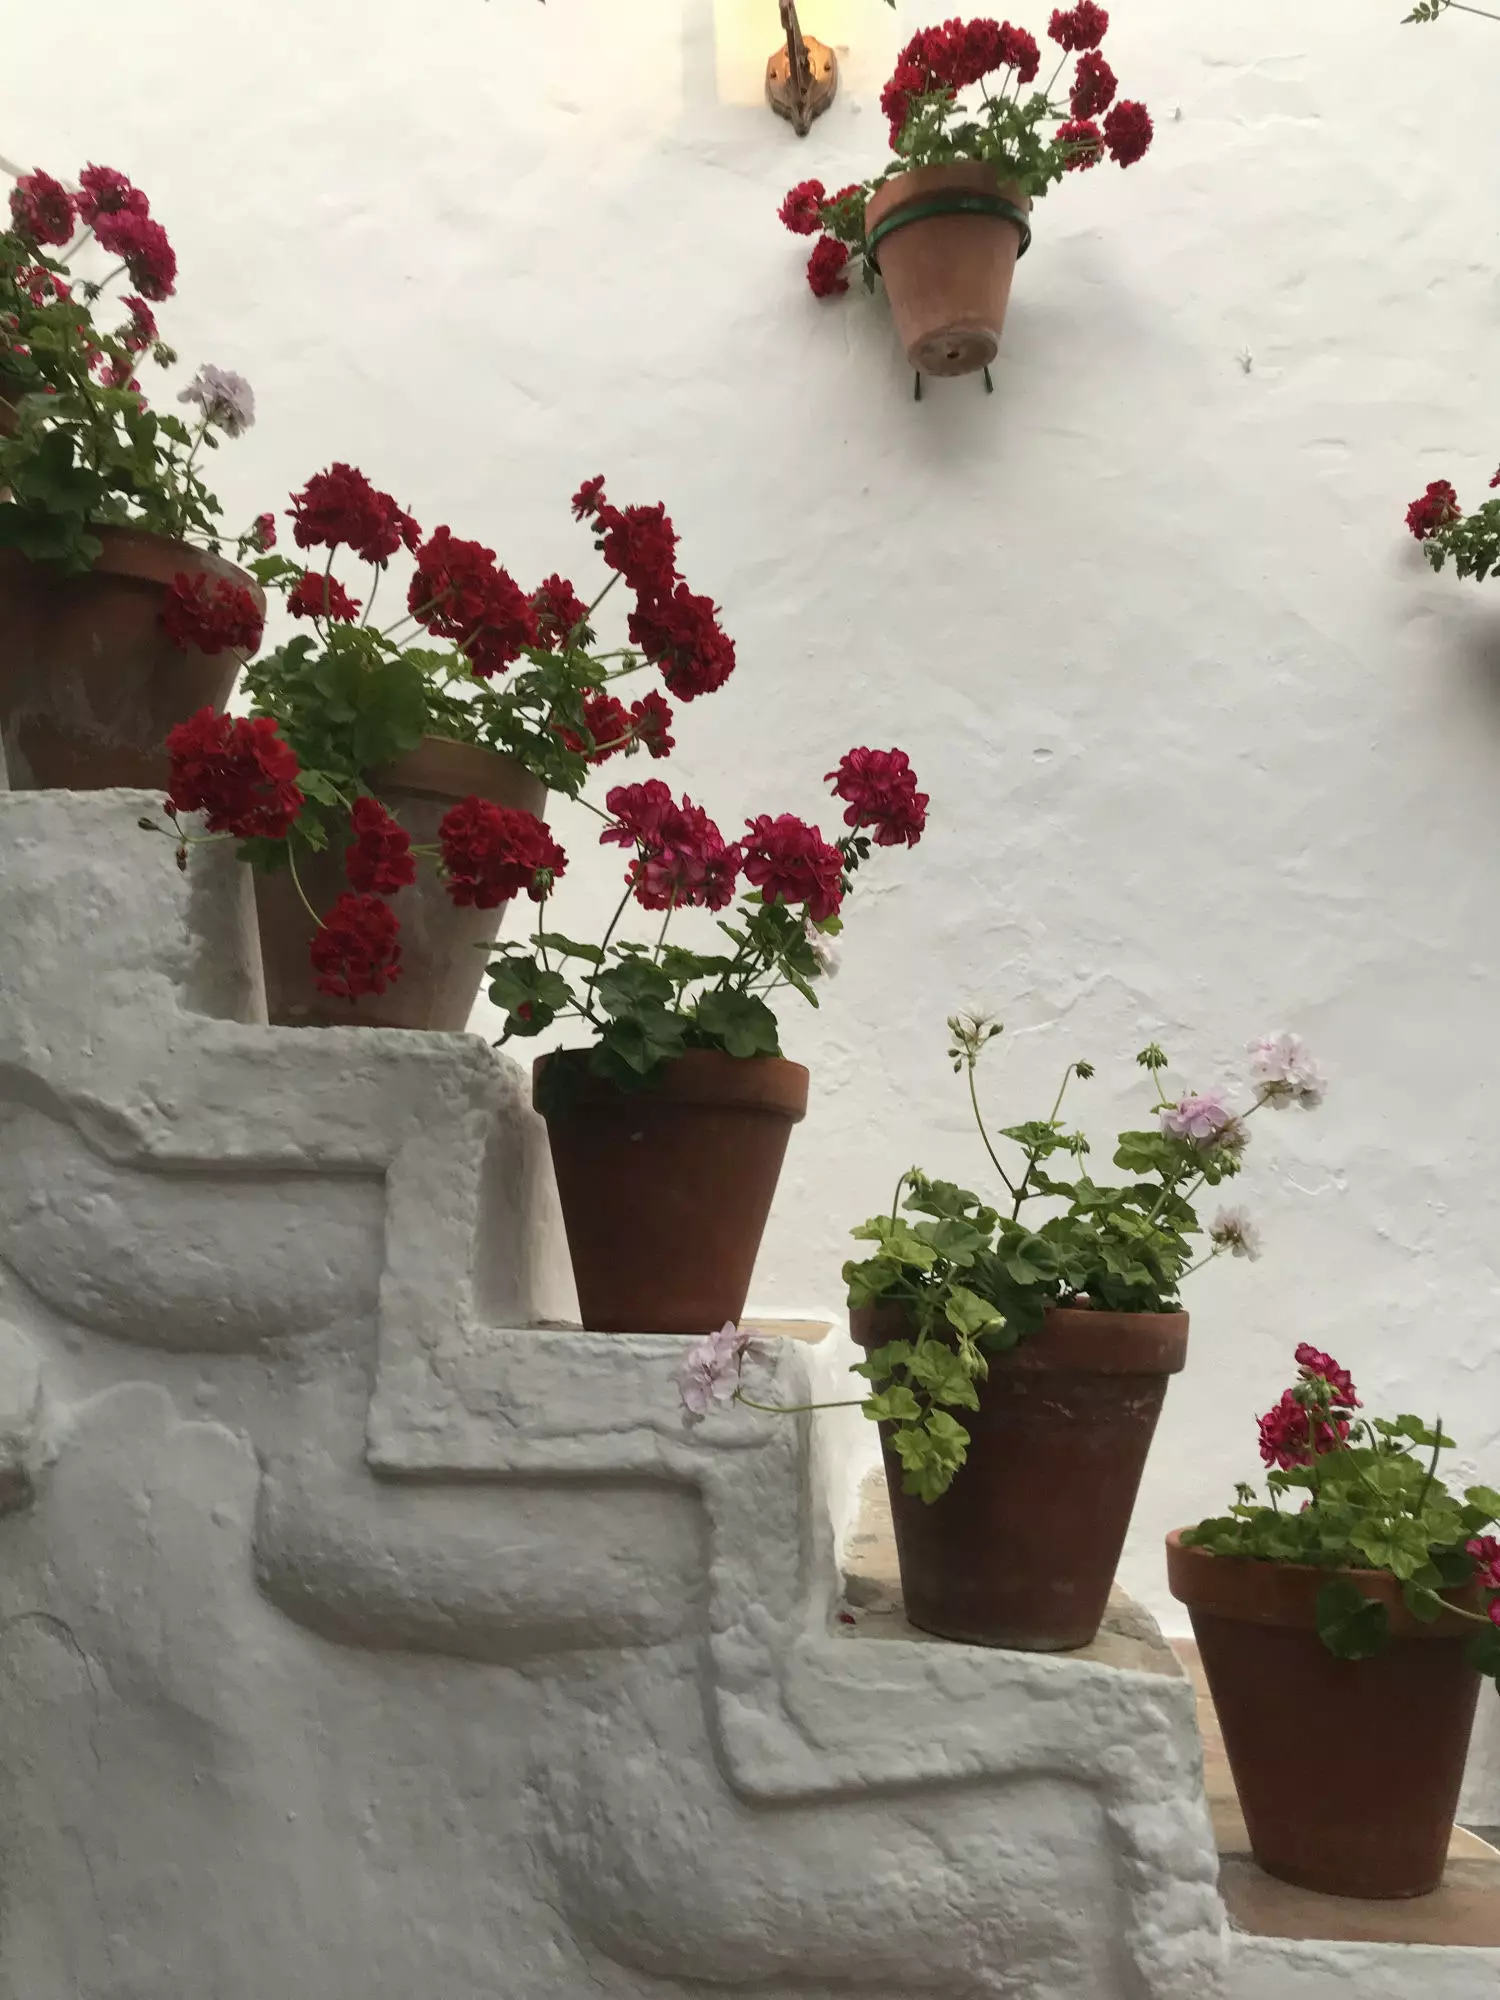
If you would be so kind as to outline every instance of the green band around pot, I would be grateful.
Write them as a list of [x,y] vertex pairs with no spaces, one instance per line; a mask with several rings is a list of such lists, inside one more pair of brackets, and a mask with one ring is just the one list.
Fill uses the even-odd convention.
[[1003,197],[972,190],[953,189],[904,206],[880,220],[867,234],[866,252],[877,271],[879,267],[876,251],[886,236],[911,223],[943,215],[958,214],[976,214],[1007,220],[1016,225],[1020,233],[1018,257],[1025,254],[1031,243],[1031,230],[1027,213]]

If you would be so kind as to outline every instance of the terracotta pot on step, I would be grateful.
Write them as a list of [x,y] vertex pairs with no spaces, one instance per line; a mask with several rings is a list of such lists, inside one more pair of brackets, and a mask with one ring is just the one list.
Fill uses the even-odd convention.
[[[736,1058],[716,1051],[692,1050],[665,1065],[659,1082],[645,1091],[623,1092],[587,1071],[587,1051],[567,1051],[540,1058],[534,1066],[534,1101],[545,1116],[584,1328],[591,1331],[698,1335],[740,1318],[793,1125],[806,1114],[809,1074],[803,1066],[773,1057]],[[554,1065],[568,1065],[560,1106]]]
[[[1058,1652],[1090,1644],[1102,1620],[1169,1378],[1186,1364],[1188,1316],[1049,1309],[1043,1329],[1007,1352],[989,1355],[989,1378],[978,1385],[980,1408],[953,1412],[971,1435],[967,1459],[942,1497],[931,1504],[903,1492],[901,1463],[886,1441],[885,1465],[907,1617],[921,1629],[965,1643]],[[852,1337],[866,1350],[915,1336],[902,1308],[880,1304],[851,1314]]]
[[916,168],[887,182],[871,197],[866,210],[866,236],[884,282],[899,337],[913,368],[923,374],[947,376],[976,372],[993,361],[998,349],[1017,259],[1030,243],[1029,200],[1014,181],[1001,184],[991,166],[977,162]]
[[11,788],[93,790],[117,785],[164,791],[169,771],[163,740],[172,726],[206,705],[222,712],[247,654],[233,649],[211,656],[177,646],[162,628],[159,615],[164,591],[178,573],[222,578],[247,589],[263,611],[265,595],[251,577],[225,559],[141,530],[101,526],[94,530],[104,546],[91,572],[72,574],[9,549],[0,550],[0,732]]
[[[486,946],[494,944],[507,905],[489,909],[455,906],[429,857],[418,857],[417,882],[387,898],[400,923],[401,974],[383,995],[343,1001],[318,992],[308,950],[317,929],[286,871],[254,874],[269,1022],[286,1026],[361,1026],[454,1031],[465,1030],[486,971]],[[368,777],[371,789],[418,845],[436,845],[438,823],[452,806],[470,795],[543,817],[547,797],[544,785],[513,758],[483,747],[427,736],[416,749]],[[317,854],[298,853],[298,875],[313,908],[324,914],[349,887],[344,864],[350,837]]]
[[[1176,1532],[1167,1541],[1168,1577],[1173,1595],[1187,1605],[1255,1859],[1267,1873],[1319,1893],[1373,1899],[1405,1898],[1429,1893],[1440,1884],[1458,1801],[1481,1676],[1464,1655],[1473,1624],[1451,1613],[1424,1625],[1406,1610],[1397,1581],[1385,1573],[1334,1571],[1222,1556],[1183,1546]],[[1342,1577],[1387,1607],[1392,1637],[1385,1650],[1365,1660],[1340,1660],[1326,1649],[1316,1631],[1316,1602],[1322,1587]]]

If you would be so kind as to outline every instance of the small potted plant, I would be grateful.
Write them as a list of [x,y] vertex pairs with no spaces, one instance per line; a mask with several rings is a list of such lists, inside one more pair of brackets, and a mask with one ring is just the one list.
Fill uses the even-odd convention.
[[[1048,32],[1061,54],[1046,87],[1035,89],[1043,52],[1028,30],[985,18],[920,29],[903,51],[880,100],[890,126],[891,163],[873,178],[830,194],[814,179],[791,189],[779,212],[787,229],[818,237],[807,266],[808,284],[819,298],[845,292],[850,254],[858,255],[867,289],[883,278],[903,349],[918,375],[964,375],[987,367],[997,351],[1017,259],[1030,244],[1032,204],[1066,175],[1090,170],[1108,155],[1121,168],[1141,160],[1151,144],[1153,125],[1144,104],[1117,97],[1117,80],[1100,47],[1110,16],[1091,0],[1052,13]],[[1059,97],[1059,82],[1070,57],[1074,71]]]
[[[591,523],[610,575],[589,604],[558,574],[526,592],[487,548],[442,526],[429,533],[355,467],[339,463],[314,476],[291,500],[292,542],[321,561],[262,552],[251,568],[307,628],[253,662],[245,677],[252,715],[232,720],[205,710],[174,729],[168,813],[180,857],[195,839],[234,836],[254,868],[270,1020],[283,1025],[360,1025],[460,1031],[468,1022],[505,904],[522,891],[541,901],[567,862],[541,820],[550,790],[576,797],[595,767],[617,756],[669,754],[674,710],[655,688],[631,702],[619,698],[626,679],[654,667],[679,701],[721,686],[735,659],[709,599],[691,593],[675,571],[676,534],[662,506],[614,508],[592,480],[574,498],[575,515]],[[642,598],[629,624],[634,646],[600,646],[590,623],[612,587],[637,569],[649,544],[666,601],[655,610]],[[394,562],[408,564],[401,602],[376,619],[377,594]],[[204,835],[183,828],[185,812],[206,814]],[[258,524],[264,548],[275,540],[272,515]]]
[[1351,1376],[1329,1356],[1304,1343],[1296,1348],[1297,1380],[1258,1422],[1268,1500],[1241,1484],[1231,1511],[1168,1537],[1169,1586],[1188,1607],[1255,1857],[1270,1874],[1322,1893],[1365,1898],[1411,1897],[1436,1889],[1443,1873],[1482,1675],[1500,1679],[1500,1542],[1486,1532],[1500,1515],[1500,1493],[1477,1484],[1456,1497],[1438,1476],[1441,1453],[1454,1447],[1439,1418],[1365,1418]]
[[[112,785],[161,786],[166,775],[164,739],[172,723],[200,706],[224,707],[242,662],[260,641],[265,598],[253,579],[220,555],[219,504],[202,480],[201,458],[254,421],[254,397],[243,377],[205,366],[177,399],[194,407],[191,422],[149,406],[134,372],[146,356],[165,367],[177,358],[160,339],[152,307],[175,291],[176,257],[144,194],[113,168],[88,166],[76,194],[41,170],[21,177],[10,195],[11,226],[0,234],[0,618],[6,641],[0,660],[0,733],[11,786],[90,788]],[[100,298],[121,277],[130,283],[120,323],[106,329],[94,317]],[[103,251],[114,267],[96,282],[75,275],[78,259]]]
[[[857,748],[828,775],[848,829],[834,841],[792,813],[755,815],[738,840],[727,840],[702,807],[657,779],[610,789],[600,839],[628,856],[620,902],[599,942],[577,942],[553,927],[544,907],[531,940],[504,944],[491,969],[490,997],[506,1012],[505,1038],[537,1035],[563,1020],[580,1024],[589,1041],[540,1058],[534,1068],[534,1102],[546,1121],[584,1325],[591,1330],[697,1334],[740,1316],[791,1130],[806,1110],[809,1072],[782,1055],[774,998],[789,987],[817,1006],[816,983],[833,969],[842,911],[856,873],[876,846],[916,845],[928,808],[904,752]],[[668,932],[690,910],[716,917],[716,927],[686,943]],[[647,913],[646,936],[626,936],[624,921],[634,911]]]
[[[1091,1643],[1101,1622],[1169,1377],[1185,1365],[1189,1323],[1179,1293],[1186,1276],[1222,1254],[1257,1258],[1260,1234],[1243,1209],[1222,1209],[1203,1232],[1194,1199],[1239,1172],[1253,1117],[1264,1107],[1321,1103],[1324,1081],[1298,1036],[1271,1036],[1251,1044],[1254,1101],[1237,1113],[1222,1092],[1168,1093],[1165,1056],[1153,1043],[1136,1058],[1155,1090],[1156,1127],[1120,1134],[1113,1161],[1129,1178],[1117,1185],[1096,1184],[1086,1167],[1090,1144],[1059,1117],[1070,1082],[1094,1075],[1086,1061],[1069,1065],[1049,1116],[991,1134],[979,1106],[975,1069],[1000,1026],[980,1017],[952,1017],[950,1053],[1005,1197],[991,1205],[966,1189],[912,1169],[900,1177],[890,1209],[852,1232],[877,1248],[845,1266],[853,1337],[867,1354],[856,1370],[873,1385],[860,1407],[880,1426],[906,1612],[919,1628],[968,1643],[1061,1651]],[[688,1356],[681,1382],[690,1415],[715,1390],[738,1394],[736,1330],[731,1326]]]

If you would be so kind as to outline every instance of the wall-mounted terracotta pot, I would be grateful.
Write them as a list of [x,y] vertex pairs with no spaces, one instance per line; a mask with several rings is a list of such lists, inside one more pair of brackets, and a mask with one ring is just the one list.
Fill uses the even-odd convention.
[[[693,1050],[666,1065],[658,1082],[646,1091],[623,1092],[588,1072],[586,1051],[567,1051],[540,1058],[534,1066],[534,1099],[545,1118],[585,1330],[698,1335],[740,1318],[793,1125],[805,1115],[810,1074],[803,1066],[775,1057],[736,1058],[716,1051]],[[547,1073],[560,1064],[572,1071],[560,1093]]]
[[1029,200],[1015,183],[1000,183],[993,169],[979,162],[916,168],[887,182],[868,200],[865,234],[878,264],[901,342],[913,368],[924,374],[946,376],[973,373],[987,366],[997,354],[1017,259],[1030,242]]
[[100,527],[103,549],[91,571],[74,575],[11,550],[0,550],[0,733],[12,789],[95,789],[122,785],[165,792],[168,774],[164,740],[171,727],[205,705],[223,711],[246,655],[237,649],[208,656],[170,640],[159,619],[163,593],[178,573],[223,579],[247,589],[263,611],[265,595],[251,577],[225,559],[138,529]]
[[[1255,1859],[1271,1875],[1322,1893],[1379,1900],[1427,1894],[1440,1884],[1457,1806],[1481,1677],[1465,1656],[1473,1624],[1451,1613],[1425,1625],[1406,1611],[1396,1579],[1384,1573],[1334,1571],[1220,1556],[1183,1546],[1176,1532],[1167,1541],[1169,1587],[1189,1612]],[[1341,1576],[1387,1607],[1392,1637],[1386,1649],[1366,1660],[1342,1660],[1328,1651],[1316,1632],[1316,1603],[1323,1586]]]
[[[507,905],[489,909],[455,906],[429,857],[418,857],[417,881],[387,898],[400,924],[401,971],[383,995],[343,1001],[318,992],[308,949],[317,928],[286,870],[254,874],[269,1022],[285,1026],[360,1026],[456,1031],[466,1028],[485,974],[486,950],[497,937]],[[439,822],[453,805],[470,796],[544,816],[547,794],[542,782],[509,756],[479,746],[428,736],[416,749],[369,776],[370,787],[417,845],[436,845]],[[316,854],[298,853],[298,875],[313,909],[325,914],[348,887],[344,857],[353,837]]]
[[[1007,1352],[989,1355],[989,1377],[978,1385],[980,1408],[953,1412],[971,1435],[967,1459],[942,1497],[929,1503],[903,1492],[901,1463],[886,1441],[885,1465],[907,1617],[921,1629],[966,1643],[1041,1651],[1064,1651],[1091,1643],[1102,1620],[1169,1378],[1185,1366],[1189,1317],[1052,1309],[1041,1331]],[[915,1335],[902,1308],[880,1304],[851,1314],[852,1337],[866,1350]]]

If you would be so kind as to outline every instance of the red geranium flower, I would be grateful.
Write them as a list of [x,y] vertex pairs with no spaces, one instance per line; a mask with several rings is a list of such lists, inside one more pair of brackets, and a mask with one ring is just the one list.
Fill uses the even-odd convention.
[[1089,120],[1076,120],[1066,122],[1059,126],[1056,136],[1058,142],[1070,148],[1070,156],[1064,164],[1067,171],[1087,170],[1097,165],[1103,155],[1102,135],[1097,125]]
[[574,518],[581,521],[598,513],[603,500],[605,480],[602,475],[584,481],[572,499],[571,505]]
[[75,211],[74,198],[58,180],[39,169],[19,178],[10,195],[10,210],[14,229],[39,245],[66,245],[73,233]]
[[1123,168],[1141,159],[1151,146],[1154,128],[1146,107],[1138,101],[1120,100],[1108,113],[1104,120],[1104,140],[1115,162]]
[[263,630],[263,615],[249,591],[222,578],[211,579],[204,571],[191,576],[179,571],[164,593],[159,616],[168,635],[183,651],[193,648],[206,655],[216,655],[229,649],[252,653],[259,644]]
[[1096,50],[1089,50],[1079,58],[1070,95],[1070,106],[1075,119],[1092,119],[1102,114],[1114,100],[1117,89],[1117,80],[1107,60]]
[[1304,1375],[1325,1383],[1332,1394],[1333,1400],[1341,1406],[1361,1407],[1351,1375],[1327,1354],[1306,1343],[1300,1343],[1295,1350],[1295,1359]]
[[399,921],[386,903],[373,894],[341,893],[311,942],[310,957],[317,976],[316,989],[331,996],[352,1001],[364,995],[381,995],[400,975]]
[[169,795],[164,808],[167,812],[203,811],[209,832],[227,832],[239,838],[283,838],[305,802],[295,782],[299,766],[294,752],[281,736],[273,717],[231,718],[206,707],[170,731],[165,741],[170,762]]
[[1277,1405],[1258,1420],[1259,1448],[1263,1463],[1285,1470],[1311,1463],[1314,1455],[1323,1455],[1338,1448],[1348,1437],[1350,1425],[1341,1419],[1333,1421],[1299,1403],[1294,1390],[1285,1391]]
[[256,517],[252,527],[252,536],[260,551],[268,551],[276,545],[276,528],[274,515],[270,512],[264,512]]
[[526,810],[506,808],[472,796],[449,810],[439,825],[438,835],[447,874],[449,895],[456,905],[492,909],[523,891],[540,903],[566,867],[566,856],[539,819]]
[[806,271],[808,285],[815,297],[824,298],[848,292],[848,280],[845,274],[849,255],[847,246],[833,237],[825,235],[816,244],[809,258]]
[[376,798],[364,795],[355,799],[350,813],[356,843],[345,850],[345,867],[348,880],[356,891],[390,894],[415,883],[417,872],[409,835]]
[[1474,1559],[1476,1566],[1476,1581],[1485,1589],[1500,1592],[1500,1541],[1491,1535],[1469,1540],[1465,1546],[1466,1552]]
[[1413,536],[1420,541],[1427,539],[1443,527],[1461,518],[1456,491],[1449,481],[1439,480],[1429,484],[1424,494],[1408,506],[1406,523]]
[[857,747],[846,754],[835,771],[825,775],[835,794],[848,802],[843,818],[850,828],[873,827],[876,846],[915,845],[925,827],[929,795],[917,792],[915,776],[906,753],[896,748],[886,752]]
[[1107,30],[1110,16],[1091,0],[1080,0],[1069,10],[1054,10],[1049,25],[1048,35],[1066,51],[1080,51],[1097,47]]
[[577,754],[584,754],[590,763],[599,763],[628,747],[631,730],[630,717],[623,705],[614,697],[603,691],[586,695],[583,702],[583,718],[588,734],[588,742],[575,731],[556,722],[552,726],[568,749]]
[[904,127],[913,97],[923,93],[930,81],[925,63],[905,52],[883,89],[880,101],[882,110],[889,120],[890,146],[895,149]]
[[661,695],[652,691],[631,706],[629,718],[635,743],[646,748],[653,759],[665,758],[674,747],[675,740],[670,733],[673,713],[670,706]]
[[125,295],[122,300],[123,304],[130,309],[131,319],[122,336],[125,344],[137,352],[142,351],[158,338],[158,327],[154,316],[145,300],[135,295]]
[[377,490],[360,470],[337,461],[330,468],[311,477],[303,490],[291,498],[294,540],[300,548],[349,546],[364,560],[373,564],[385,563],[401,546],[414,549],[422,533],[415,522],[390,495]]
[[780,219],[788,230],[798,235],[814,235],[821,229],[821,208],[827,198],[824,184],[815,178],[794,185],[787,194],[778,212]]
[[733,671],[736,663],[735,646],[717,622],[717,609],[710,598],[693,592],[680,581],[670,595],[655,599],[642,598],[627,622],[630,639],[660,668],[668,690],[684,702],[719,688]]
[[577,595],[571,583],[554,573],[544,581],[532,598],[538,644],[549,647],[565,646],[576,631],[580,644],[588,638],[587,616],[588,608]]
[[597,530],[602,536],[600,551],[607,565],[618,573],[640,598],[666,597],[676,579],[675,556],[678,538],[662,504],[652,506],[634,505],[621,510],[606,502],[597,510]]
[[108,212],[100,211],[94,224],[95,236],[101,247],[124,261],[132,284],[145,299],[158,302],[172,296],[178,267],[175,253],[161,224],[134,209],[126,208]]
[[428,632],[460,643],[476,673],[486,678],[504,670],[538,639],[537,613],[510,573],[497,565],[493,551],[474,541],[456,538],[446,526],[438,528],[418,550],[416,569],[408,591],[408,607]]
[[309,570],[305,572],[287,596],[287,610],[294,616],[354,621],[361,608],[360,601],[353,599],[338,580],[328,575]]
[[750,838],[743,845],[744,876],[761,891],[768,902],[778,900],[788,905],[805,904],[809,916],[819,924],[838,911],[842,898],[843,856],[824,841],[818,830],[788,813],[773,818],[764,814],[746,823]]
[[80,192],[77,198],[78,217],[84,226],[95,226],[99,216],[127,212],[143,217],[149,216],[149,199],[128,178],[114,169],[90,164],[80,174]]
[[663,781],[649,780],[637,785],[616,787],[607,794],[606,805],[617,821],[600,836],[601,844],[636,845],[637,853],[625,875],[639,903],[649,910],[691,906],[721,909],[732,900],[741,858],[740,848],[726,843],[720,831],[703,810],[685,796],[679,805]]
[[[1019,83],[1028,84],[1036,78],[1040,64],[1040,49],[1035,39],[1027,30],[1005,23],[999,31],[999,54],[1002,63],[1015,69]],[[976,71],[974,80],[985,71]]]

